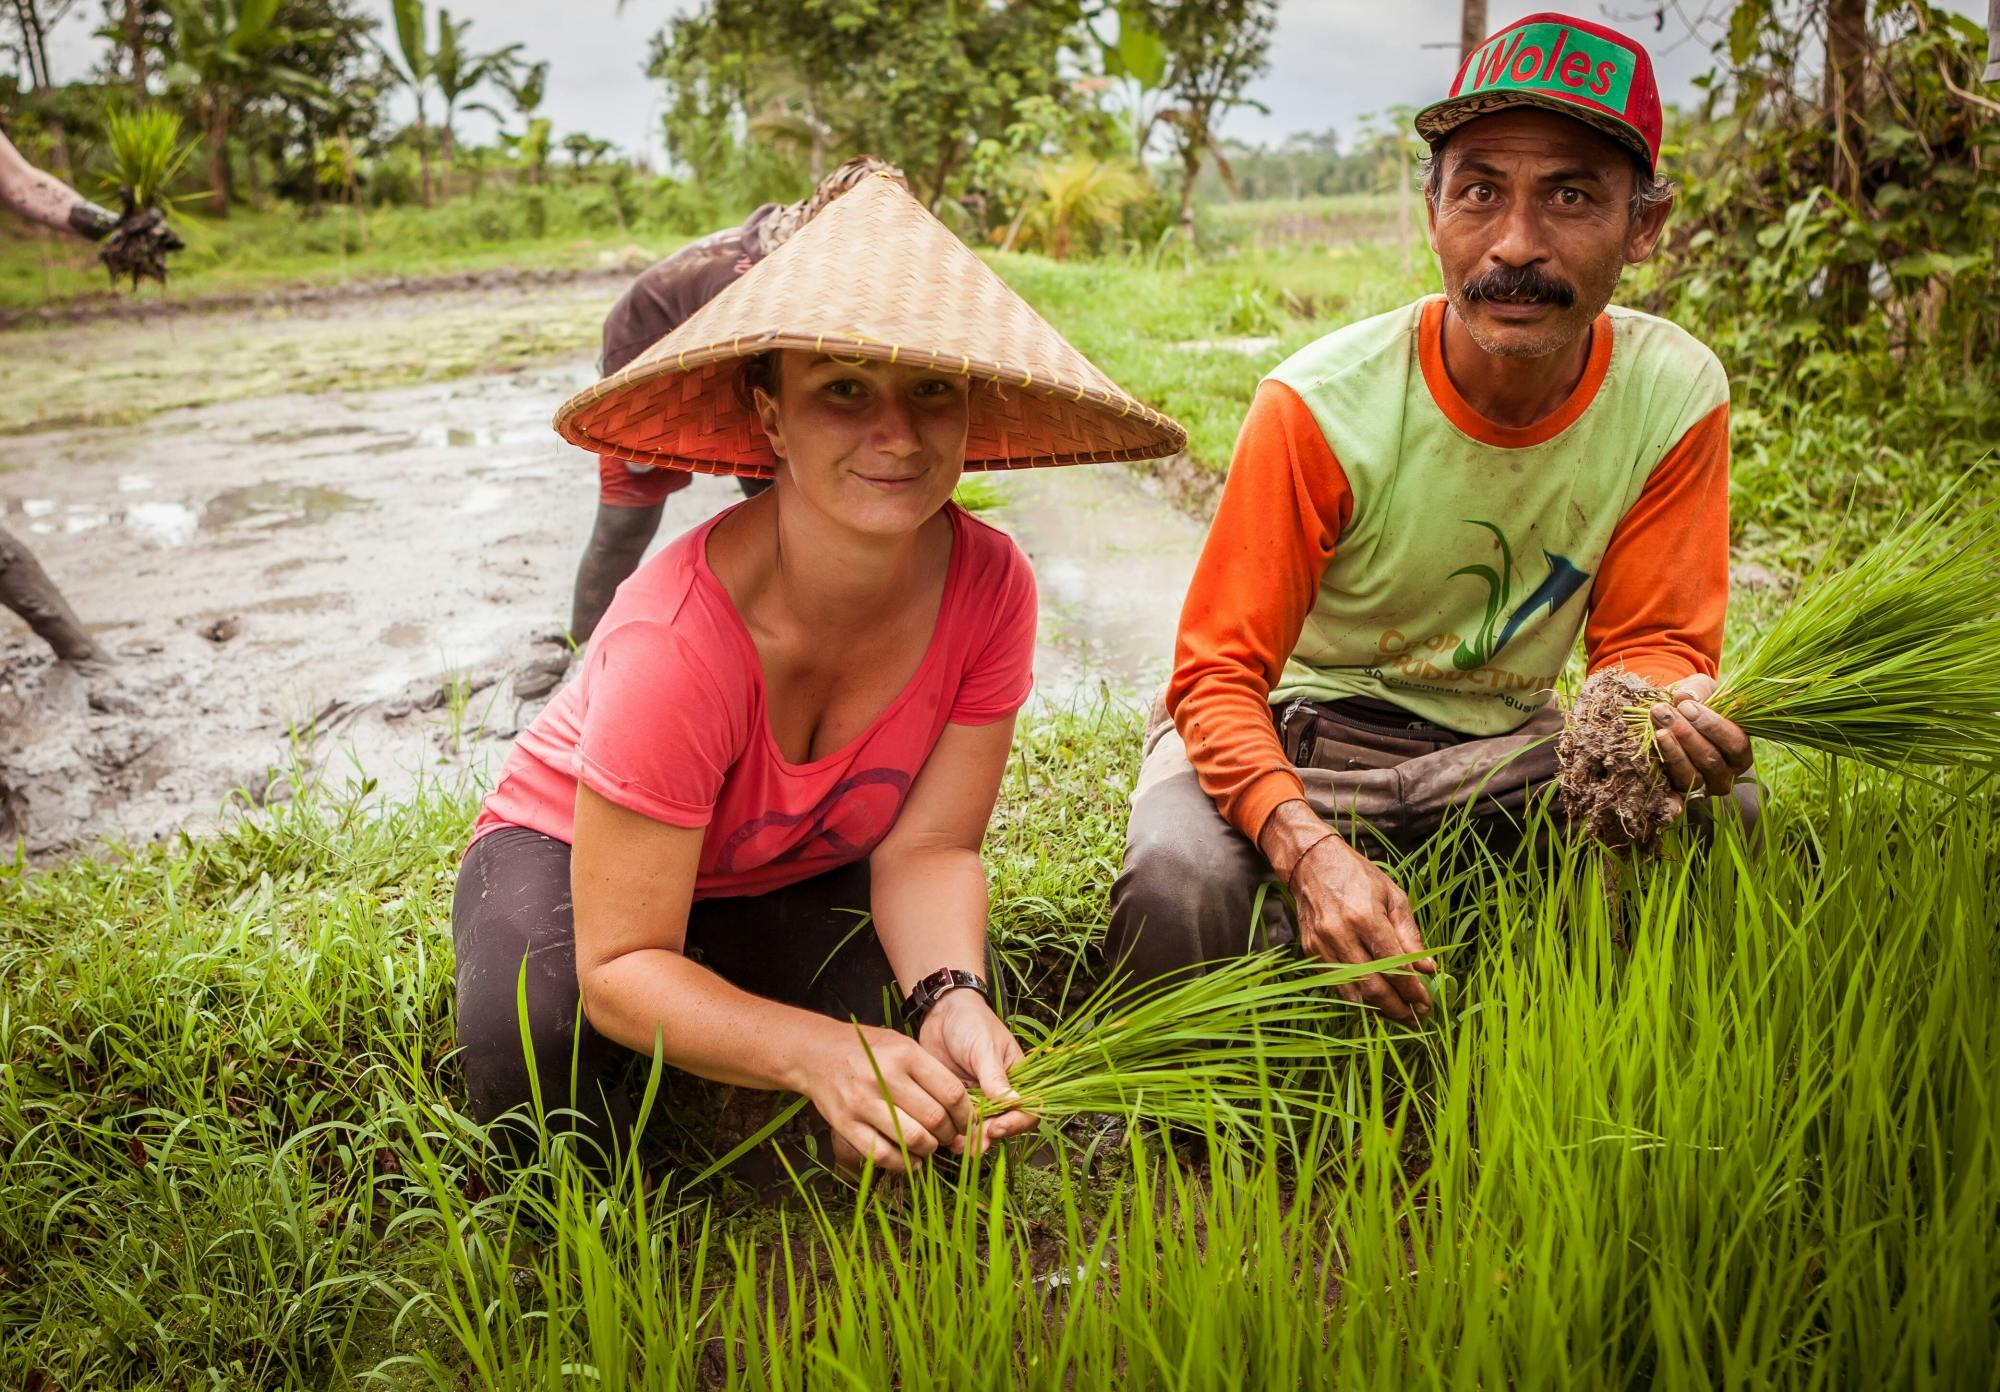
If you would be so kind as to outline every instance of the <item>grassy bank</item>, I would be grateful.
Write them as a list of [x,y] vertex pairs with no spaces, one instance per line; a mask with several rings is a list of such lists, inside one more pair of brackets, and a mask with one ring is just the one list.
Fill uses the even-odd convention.
[[[0,1296],[0,1380],[11,1386],[1100,1386],[1980,1385],[2000,1355],[1995,1096],[2000,1019],[1983,1005],[2000,987],[1990,916],[2000,817],[1989,793],[1857,780],[1836,767],[1787,770],[1760,850],[1736,841],[1623,873],[1579,851],[1512,869],[1429,856],[1400,870],[1452,975],[1442,1019],[1420,1035],[1379,1036],[1368,1066],[1333,1081],[1352,1119],[1310,1135],[1273,1131],[1245,1152],[1191,1140],[1164,1154],[1155,1139],[1007,1158],[961,1177],[855,1192],[819,1185],[773,1212],[712,1184],[698,1191],[597,1181],[558,1148],[525,1174],[497,1170],[459,1107],[451,1059],[449,900],[470,801],[444,791],[392,809],[299,802],[217,838],[0,881]],[[1030,976],[1084,953],[1101,920],[1133,768],[1134,717],[1113,708],[1046,719],[1023,735],[992,844],[996,928],[1013,964]]]

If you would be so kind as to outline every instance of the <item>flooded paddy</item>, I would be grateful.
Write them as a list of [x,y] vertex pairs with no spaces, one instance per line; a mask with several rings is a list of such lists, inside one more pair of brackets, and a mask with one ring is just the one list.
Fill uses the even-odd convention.
[[[523,370],[382,390],[263,395],[156,413],[132,425],[94,425],[0,437],[0,522],[29,544],[117,665],[91,678],[59,666],[13,616],[0,611],[0,767],[33,854],[48,855],[104,837],[144,842],[211,819],[235,790],[256,801],[285,795],[291,779],[308,770],[337,781],[368,776],[389,796],[426,778],[480,777],[538,708],[512,699],[513,672],[557,650],[573,576],[595,507],[594,461],[558,440],[547,423],[557,403],[593,375],[586,359],[574,354]],[[1043,699],[1066,700],[1103,678],[1136,692],[1162,676],[1201,529],[1115,467],[1020,471],[998,480],[1006,501],[986,516],[1016,536],[1035,562],[1044,605],[1038,675]],[[668,500],[662,542],[740,498],[733,482],[703,477]],[[10,359],[30,347],[30,334],[0,342]]]

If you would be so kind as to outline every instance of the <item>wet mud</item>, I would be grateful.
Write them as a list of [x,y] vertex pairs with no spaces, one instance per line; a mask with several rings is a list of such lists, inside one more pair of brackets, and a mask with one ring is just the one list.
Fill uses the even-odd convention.
[[[91,676],[59,663],[13,615],[0,613],[0,797],[38,860],[109,840],[141,843],[212,822],[225,805],[284,798],[299,777],[375,781],[382,797],[406,793],[423,781],[488,778],[517,729],[541,707],[513,699],[513,676],[559,653],[575,567],[595,512],[595,461],[562,443],[548,427],[555,405],[592,375],[582,357],[511,373],[378,391],[266,396],[162,413],[137,424],[48,431],[0,439],[0,522],[31,548],[114,664]],[[1137,694],[1162,677],[1202,529],[1124,471],[1110,467],[1027,471],[1001,479],[1007,502],[987,517],[1014,533],[1035,563],[1044,599],[1040,699],[1066,701],[1103,678]],[[667,501],[662,543],[741,497],[731,481],[701,478]]]
[[1558,740],[1558,784],[1563,808],[1569,819],[1608,846],[1654,850],[1664,829],[1678,817],[1681,805],[1647,743],[1630,728],[1627,711],[1666,700],[1667,695],[1630,673],[1613,667],[1594,674],[1581,689]]

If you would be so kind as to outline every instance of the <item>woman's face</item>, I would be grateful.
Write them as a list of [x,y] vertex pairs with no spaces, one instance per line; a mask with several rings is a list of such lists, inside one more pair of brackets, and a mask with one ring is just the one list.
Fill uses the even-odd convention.
[[753,394],[760,420],[792,486],[824,514],[855,530],[883,536],[915,531],[944,505],[962,474],[968,417],[969,378],[926,368],[875,362],[845,363],[812,352],[787,350],[779,353],[776,398],[760,388]]

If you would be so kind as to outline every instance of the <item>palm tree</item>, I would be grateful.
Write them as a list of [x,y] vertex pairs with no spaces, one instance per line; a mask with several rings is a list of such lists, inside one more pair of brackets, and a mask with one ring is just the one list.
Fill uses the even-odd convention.
[[[432,79],[445,103],[440,142],[446,177],[449,173],[455,145],[454,117],[466,94],[485,81],[512,70],[523,45],[516,43],[482,54],[469,53],[462,40],[472,21],[452,22],[447,10],[438,10],[438,41],[431,58]],[[466,109],[483,110],[499,121],[501,114],[485,103],[468,103]]]
[[386,67],[404,85],[411,89],[415,101],[417,142],[421,173],[421,186],[424,205],[429,208],[434,202],[425,100],[432,77],[433,58],[425,42],[425,15],[422,0],[392,0],[392,10],[401,62],[385,47],[381,47]]
[[438,12],[436,46],[426,43],[426,13],[424,0],[391,0],[401,62],[385,48],[383,52],[392,71],[415,95],[416,125],[425,206],[431,206],[435,199],[429,150],[426,96],[434,83],[445,104],[440,149],[448,172],[453,144],[453,122],[462,98],[481,82],[514,68],[520,43],[484,54],[468,54],[461,40],[472,21],[454,22],[442,7]]
[[168,83],[189,93],[202,127],[209,163],[210,209],[216,216],[226,216],[233,189],[228,144],[234,120],[244,101],[254,93],[324,99],[327,89],[313,77],[271,60],[271,54],[289,44],[315,42],[317,33],[291,30],[273,23],[280,0],[164,0],[174,29],[174,57],[165,70]]
[[514,150],[531,186],[539,184],[550,146],[550,121],[533,115],[546,96],[546,81],[550,66],[546,60],[524,65],[512,64],[495,75],[495,80],[507,93],[516,111],[524,120],[524,130],[517,136],[502,132],[501,139]]

